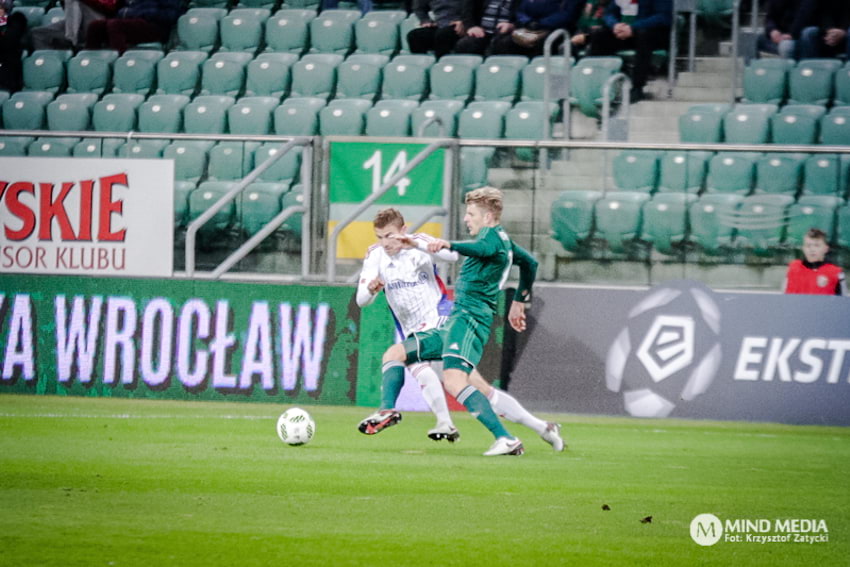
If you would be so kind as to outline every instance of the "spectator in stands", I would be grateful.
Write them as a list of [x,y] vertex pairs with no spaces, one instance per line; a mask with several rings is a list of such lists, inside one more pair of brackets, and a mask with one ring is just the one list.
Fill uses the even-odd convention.
[[525,55],[531,57],[543,54],[544,43],[548,35],[553,31],[560,29],[565,29],[571,33],[575,32],[576,27],[585,4],[585,0],[520,0],[513,22],[514,28],[512,34],[497,35],[491,42],[491,54],[510,54]]
[[787,59],[796,58],[796,42],[794,34],[799,32],[801,28],[799,21],[801,0],[768,0],[766,7],[765,26],[765,33],[758,38],[758,47],[760,51],[774,54]]
[[0,0],[0,90],[14,92],[22,89],[22,65],[23,41],[27,28],[27,19],[22,13],[12,13],[13,0]]
[[117,17],[93,22],[88,28],[86,45],[88,49],[109,48],[122,53],[132,46],[143,43],[156,42],[167,43],[172,28],[183,11],[183,0],[127,0],[126,4],[117,12]]
[[789,264],[783,288],[786,294],[798,294],[847,295],[847,289],[845,275],[841,268],[826,261],[826,255],[829,250],[826,234],[821,229],[813,228],[808,230],[803,239],[802,249],[804,258],[794,260]]
[[517,0],[484,0],[483,2],[475,0],[465,0],[463,21],[467,34],[459,40],[455,47],[455,52],[472,54],[485,55],[494,37],[500,35],[510,35],[514,28],[513,22],[515,15]]
[[[669,42],[672,19],[672,0],[617,0],[608,4],[604,19],[604,26],[591,34],[590,56],[613,55],[622,50],[634,49],[636,51],[634,67],[631,74],[632,86],[630,101],[637,102],[644,98],[643,90],[650,72],[652,52],[656,49],[666,48]],[[638,7],[635,16],[631,16],[635,3]],[[624,2],[627,9],[621,7]]]
[[809,25],[802,30],[799,40],[799,55],[801,59],[824,57],[834,57],[840,55],[850,56],[850,14],[850,3],[846,0],[801,0],[801,18]]
[[30,39],[33,49],[79,49],[85,45],[87,29],[92,22],[113,16],[119,7],[118,0],[64,0],[64,19],[54,23],[34,28],[30,33]]
[[588,48],[590,44],[590,37],[593,32],[601,28],[604,24],[604,16],[609,0],[588,0],[585,5],[581,16],[577,25],[577,32],[571,36],[571,40],[573,53],[577,53]]
[[[409,31],[407,38],[411,53],[426,53],[432,50],[438,59],[453,50],[458,40],[465,35],[466,30],[462,21],[463,15],[462,4],[460,0],[414,0],[414,12],[419,20],[419,27]],[[430,17],[429,13],[433,13],[434,19]]]

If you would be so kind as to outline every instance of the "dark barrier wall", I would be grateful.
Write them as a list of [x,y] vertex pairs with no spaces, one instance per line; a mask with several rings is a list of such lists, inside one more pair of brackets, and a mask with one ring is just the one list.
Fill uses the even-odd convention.
[[516,351],[505,356],[511,367],[502,370],[510,392],[535,410],[654,417],[672,417],[768,421],[802,424],[850,425],[850,298],[822,296],[787,296],[776,294],[717,293],[696,282],[678,280],[645,291],[538,287],[530,314],[529,332],[513,337]]
[[[154,279],[131,279],[48,276],[1,276],[0,281],[0,392],[218,400],[235,400],[298,403],[355,404],[360,312],[354,303],[352,287],[295,286]],[[383,348],[390,339],[390,324],[382,322],[376,326],[386,329]],[[375,310],[376,317],[387,310]]]

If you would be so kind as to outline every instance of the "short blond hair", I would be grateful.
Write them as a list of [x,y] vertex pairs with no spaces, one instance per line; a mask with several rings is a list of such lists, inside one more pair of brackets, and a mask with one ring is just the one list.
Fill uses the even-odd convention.
[[379,229],[389,226],[395,226],[402,227],[406,224],[404,218],[401,212],[395,208],[389,208],[378,211],[373,222],[374,228]]
[[466,194],[464,203],[468,205],[473,204],[487,211],[492,213],[496,221],[500,220],[503,208],[503,192],[497,188],[489,186],[485,186],[473,190]]

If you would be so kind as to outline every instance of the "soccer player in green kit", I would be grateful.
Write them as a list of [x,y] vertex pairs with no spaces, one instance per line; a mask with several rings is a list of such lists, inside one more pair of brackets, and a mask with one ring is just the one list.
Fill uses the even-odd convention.
[[[447,322],[443,327],[418,333],[391,348],[385,356],[397,361],[398,365],[384,364],[385,379],[387,373],[404,371],[404,365],[419,361],[443,359],[444,388],[450,393],[493,434],[496,440],[484,455],[521,455],[524,451],[522,442],[505,429],[486,397],[469,383],[469,375],[480,361],[484,347],[489,338],[500,291],[507,279],[512,265],[518,265],[521,279],[509,313],[509,322],[514,329],[520,332],[526,329],[525,309],[536,274],[537,262],[530,253],[512,242],[500,224],[503,202],[502,191],[491,187],[482,187],[467,194],[464,221],[471,236],[477,239],[469,241],[448,241],[437,239],[427,244],[427,251],[433,254],[445,248],[466,256],[456,285],[454,306]],[[408,235],[398,235],[398,239],[410,246],[417,245]]]

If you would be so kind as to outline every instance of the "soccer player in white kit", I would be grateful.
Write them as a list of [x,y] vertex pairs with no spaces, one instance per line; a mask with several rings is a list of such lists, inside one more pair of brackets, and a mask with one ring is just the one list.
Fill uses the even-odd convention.
[[[359,278],[356,300],[360,308],[371,304],[378,293],[383,290],[399,331],[405,339],[413,333],[441,326],[445,321],[452,307],[431,255],[414,247],[406,246],[394,236],[407,233],[403,215],[397,209],[389,208],[378,212],[373,223],[378,243],[369,248]],[[560,425],[542,420],[532,415],[514,398],[507,393],[489,385],[477,371],[473,370],[469,381],[488,398],[495,411],[509,420],[530,427],[557,451],[563,451],[564,443],[560,435]],[[420,383],[425,400],[437,417],[437,425],[427,433],[432,440],[446,439],[452,443],[459,438],[459,433],[453,424],[439,377],[430,363],[414,363],[408,368]],[[374,434],[401,421],[401,414],[393,408],[403,384],[402,382],[382,384],[382,399],[380,409],[360,422],[358,429],[365,434]],[[458,253],[442,249],[435,257],[440,260],[454,262],[458,260]],[[429,235],[415,234],[413,240],[434,240]],[[400,363],[384,358],[384,366]]]

